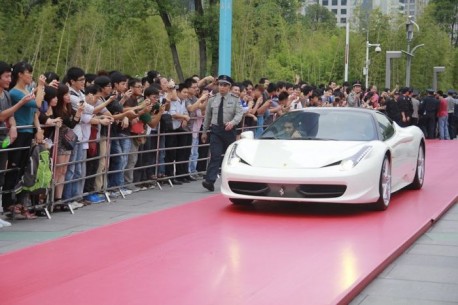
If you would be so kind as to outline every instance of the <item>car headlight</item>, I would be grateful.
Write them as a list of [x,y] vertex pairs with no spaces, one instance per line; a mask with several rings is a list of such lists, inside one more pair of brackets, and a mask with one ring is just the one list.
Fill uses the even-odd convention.
[[234,144],[230,152],[227,160],[227,164],[229,165],[233,165],[238,163],[242,160],[237,156],[236,152],[237,148],[237,144]]
[[363,146],[359,151],[349,158],[346,159],[341,161],[340,165],[340,169],[345,171],[349,170],[353,168],[366,156],[371,152],[372,148],[371,146]]

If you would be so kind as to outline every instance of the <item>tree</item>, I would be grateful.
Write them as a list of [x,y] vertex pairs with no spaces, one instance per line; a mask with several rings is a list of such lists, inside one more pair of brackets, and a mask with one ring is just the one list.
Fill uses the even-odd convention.
[[176,6],[174,5],[173,1],[165,0],[155,0],[159,14],[162,20],[166,30],[168,36],[170,51],[171,51],[175,69],[179,80],[182,82],[184,81],[184,77],[177,48],[177,43],[181,37],[181,29],[177,26],[172,24],[172,20],[169,12],[172,12]]
[[430,2],[433,7],[433,14],[434,18],[439,25],[445,32],[449,34],[451,43],[454,47],[458,47],[458,1],[454,0],[433,0]]
[[217,67],[216,62],[218,59],[217,55],[218,53],[218,35],[214,25],[219,23],[218,1],[214,0],[209,1],[205,8],[202,0],[194,0],[195,13],[191,21],[193,27],[196,33],[199,45],[199,74],[203,76],[207,75],[208,57],[206,52],[210,52],[212,60],[211,66],[212,66],[211,70],[216,74]]
[[318,4],[314,4],[306,7],[305,15],[303,20],[307,28],[311,29],[311,30],[315,31],[322,28],[327,29],[333,29],[336,27],[337,19],[335,15],[330,11],[326,8]]

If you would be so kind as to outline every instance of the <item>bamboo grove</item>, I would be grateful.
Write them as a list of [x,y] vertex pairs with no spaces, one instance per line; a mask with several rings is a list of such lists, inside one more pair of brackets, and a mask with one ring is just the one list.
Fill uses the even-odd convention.
[[[147,70],[154,69],[178,79],[195,74],[216,74],[218,61],[218,24],[219,0],[123,0],[52,0],[3,0],[0,10],[0,60],[12,63],[23,59],[32,63],[36,71],[54,71],[61,74],[71,66],[79,66],[89,72],[101,70],[119,70],[132,75],[142,76]],[[304,80],[317,84],[333,80],[341,82],[344,76],[345,30],[336,26],[336,20],[333,14],[318,5],[310,8],[306,14],[300,14],[301,0],[233,0],[233,25],[232,74],[237,80],[249,79],[256,80],[266,76],[273,80],[293,80],[297,74]],[[417,21],[421,31],[415,31],[412,46],[426,44],[417,50],[412,62],[411,84],[418,88],[431,87],[433,66],[446,66],[446,71],[440,75],[439,81],[441,88],[458,87],[458,48],[454,38],[441,21],[444,0],[432,1]],[[379,54],[371,53],[370,82],[383,88],[385,76],[385,50],[406,50],[405,15],[385,15],[374,9],[369,14],[357,11],[351,21],[349,68],[349,80],[363,79],[362,70],[365,63],[365,45],[367,32],[372,43],[380,43],[383,51]],[[393,61],[392,84],[403,84],[405,77],[405,57]]]

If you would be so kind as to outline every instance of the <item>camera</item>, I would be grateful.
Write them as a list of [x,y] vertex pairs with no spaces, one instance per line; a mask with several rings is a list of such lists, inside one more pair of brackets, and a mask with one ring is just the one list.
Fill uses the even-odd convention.
[[152,106],[152,110],[155,114],[156,113],[160,110],[160,106],[159,103],[157,103]]
[[86,102],[84,100],[80,100],[79,104],[82,105]]
[[375,52],[377,53],[381,53],[382,51],[381,47],[380,46],[376,46],[375,48]]

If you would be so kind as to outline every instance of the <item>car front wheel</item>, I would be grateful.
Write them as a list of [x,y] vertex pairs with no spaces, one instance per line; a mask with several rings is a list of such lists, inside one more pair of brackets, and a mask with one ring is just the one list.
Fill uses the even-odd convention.
[[424,181],[425,169],[425,153],[424,146],[421,144],[419,147],[418,155],[417,160],[416,171],[415,176],[413,182],[409,185],[410,189],[417,190],[421,189]]
[[374,205],[374,209],[380,211],[386,210],[389,205],[391,197],[391,178],[392,180],[391,171],[390,161],[387,155],[386,157],[385,155],[382,165],[379,183],[379,188],[380,196],[378,200]]

